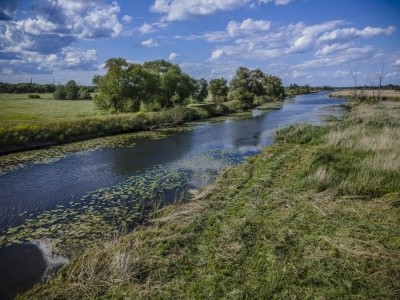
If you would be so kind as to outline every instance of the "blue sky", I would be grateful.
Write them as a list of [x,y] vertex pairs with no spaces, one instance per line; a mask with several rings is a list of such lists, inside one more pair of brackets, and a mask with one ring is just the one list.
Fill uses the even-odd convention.
[[400,84],[400,0],[229,0],[124,0],[115,1],[99,0],[40,0],[34,1],[0,0],[0,81],[15,82],[28,82],[31,78],[38,83],[66,82],[72,78],[83,84],[90,84],[94,74],[104,74],[103,65],[108,58],[121,57],[136,63],[158,59],[165,59],[180,65],[183,70],[195,78],[203,77],[209,79],[219,77],[231,78],[238,67],[260,68],[266,73],[281,77],[285,85],[292,83],[318,85],[344,86],[353,84],[351,71],[357,72],[360,85],[377,81],[372,74],[384,66],[385,76],[384,83]]

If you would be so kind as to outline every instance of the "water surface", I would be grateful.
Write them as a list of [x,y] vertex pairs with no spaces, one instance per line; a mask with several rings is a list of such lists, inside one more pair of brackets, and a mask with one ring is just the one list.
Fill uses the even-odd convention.
[[192,130],[176,131],[161,139],[138,138],[133,135],[124,135],[124,146],[109,147],[88,151],[77,151],[49,163],[30,164],[0,175],[0,246],[43,237],[59,238],[70,234],[79,239],[86,235],[77,233],[96,224],[102,227],[103,233],[109,227],[124,225],[134,221],[138,214],[135,209],[143,208],[143,201],[160,201],[169,202],[183,196],[188,189],[197,189],[213,182],[218,174],[225,168],[244,161],[247,157],[259,153],[262,148],[273,143],[273,132],[277,129],[297,122],[317,124],[322,124],[324,114],[342,115],[343,109],[331,107],[345,102],[345,100],[329,98],[327,93],[299,95],[293,101],[285,102],[281,108],[273,111],[253,110],[250,118],[238,120],[228,117],[219,122],[202,122],[194,126]]

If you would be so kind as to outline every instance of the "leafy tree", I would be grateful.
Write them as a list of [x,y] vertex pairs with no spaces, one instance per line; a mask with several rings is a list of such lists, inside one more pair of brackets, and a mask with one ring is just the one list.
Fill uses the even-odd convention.
[[230,88],[231,92],[230,97],[241,102],[247,106],[251,106],[256,98],[258,103],[271,99],[283,99],[285,92],[281,81],[278,77],[264,74],[260,69],[250,70],[244,67],[239,67],[236,72],[235,75],[230,83]]
[[97,106],[103,109],[112,109],[118,111],[125,111],[126,89],[127,85],[126,76],[126,71],[128,66],[128,62],[122,58],[112,58],[107,60],[104,68],[108,71],[106,74],[99,79],[96,75],[93,82],[97,82],[99,90],[99,96],[94,100]]
[[225,101],[229,91],[229,88],[227,84],[227,80],[223,78],[216,78],[218,79],[214,79],[210,80],[208,88],[214,102],[221,102]]
[[71,81],[68,81],[64,88],[65,94],[65,99],[68,100],[77,100],[78,98],[79,87],[78,87],[76,82],[73,80],[69,80]]
[[57,100],[64,100],[66,99],[66,95],[65,91],[64,86],[60,85],[58,85],[54,93],[53,94],[53,98]]
[[282,87],[282,82],[280,78],[272,75],[267,75],[264,79],[262,83],[263,87],[265,91],[265,95],[276,99],[283,99],[285,96],[285,90],[283,86]]
[[195,80],[194,85],[194,90],[193,97],[196,101],[201,102],[205,101],[204,100],[208,95],[208,83],[206,79],[202,78],[198,80]]

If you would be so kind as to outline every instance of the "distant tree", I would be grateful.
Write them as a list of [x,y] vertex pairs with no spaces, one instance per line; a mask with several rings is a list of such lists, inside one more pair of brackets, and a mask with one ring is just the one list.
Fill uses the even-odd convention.
[[78,97],[79,100],[91,100],[92,98],[88,89],[84,87],[80,87],[82,88],[79,88]]
[[68,81],[64,88],[65,94],[65,99],[68,100],[77,100],[78,98],[79,87],[75,81],[76,80],[71,80],[69,81]]
[[57,100],[65,100],[66,98],[66,93],[64,87],[65,86],[60,85],[59,84],[56,88],[55,92],[53,94],[53,98]]
[[374,74],[375,76],[378,80],[378,94],[377,96],[379,101],[382,91],[381,89],[382,87],[383,80],[386,74],[384,72],[385,67],[384,63],[383,63],[380,71],[374,71]]
[[351,75],[354,82],[354,90],[352,94],[353,94],[353,98],[357,100],[358,99],[357,86],[358,86],[357,83],[358,79],[357,72],[355,70],[351,69]]
[[199,102],[203,102],[204,100],[208,95],[208,83],[206,79],[202,78],[200,79],[195,81],[194,86],[195,84],[195,89],[193,95],[193,99],[194,99]]
[[239,67],[230,83],[230,98],[238,100],[247,106],[251,106],[256,98],[258,99],[257,103],[265,101],[268,99],[283,99],[285,92],[279,77],[264,74],[260,69],[250,70],[244,67]]
[[216,78],[218,79],[214,79],[210,80],[208,87],[210,93],[214,102],[218,102],[217,103],[225,101],[229,91],[229,88],[227,84],[227,80],[223,78]]
[[[283,99],[285,96],[285,90],[283,86],[282,87],[282,82],[280,78],[272,75],[268,75],[263,78],[262,83],[265,95],[271,97],[275,99]],[[308,85],[308,89],[309,91],[309,87]]]

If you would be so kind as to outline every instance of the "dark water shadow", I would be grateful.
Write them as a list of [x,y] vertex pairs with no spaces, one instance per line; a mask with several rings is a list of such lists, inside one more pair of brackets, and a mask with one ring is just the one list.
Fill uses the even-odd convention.
[[0,249],[0,299],[12,299],[20,292],[26,291],[41,280],[46,271],[46,261],[40,249],[35,245],[26,243],[7,247]]

